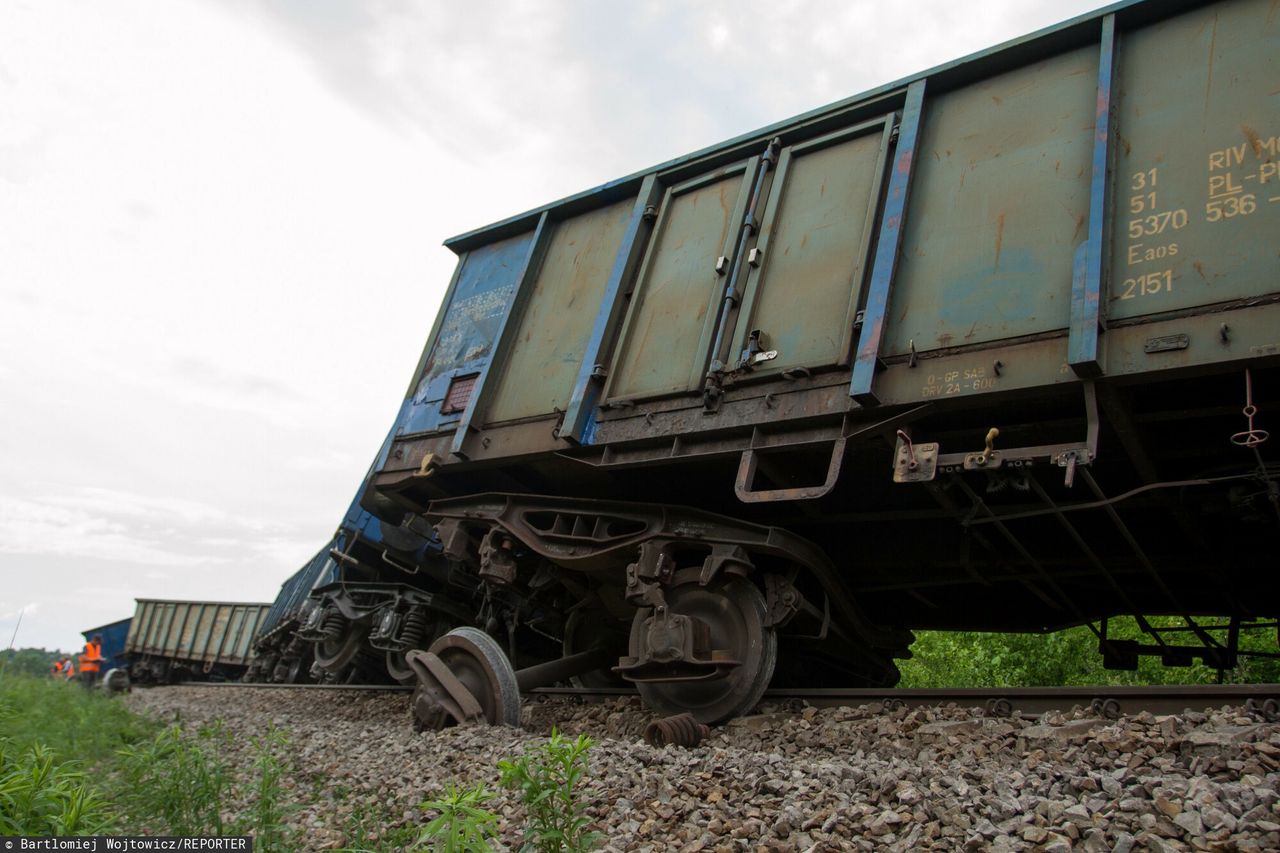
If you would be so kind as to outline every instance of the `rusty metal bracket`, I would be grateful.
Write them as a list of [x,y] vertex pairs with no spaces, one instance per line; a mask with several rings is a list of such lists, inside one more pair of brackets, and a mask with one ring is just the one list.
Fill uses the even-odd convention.
[[671,581],[676,568],[675,561],[666,550],[668,543],[662,540],[650,540],[639,544],[637,560],[626,567],[626,589],[625,596],[627,601],[637,606],[664,607],[666,602],[661,588]]
[[711,554],[707,556],[700,571],[698,583],[702,586],[707,586],[723,572],[744,576],[750,573],[754,568],[749,555],[740,545],[732,544],[720,544],[713,546]]
[[939,447],[937,442],[917,444],[911,441],[909,434],[900,428],[897,432],[893,480],[897,483],[928,482],[936,478]]
[[511,584],[516,579],[517,569],[514,553],[514,543],[511,537],[499,528],[494,527],[484,536],[479,548],[479,576],[486,581],[505,586]]
[[748,449],[742,453],[735,485],[735,492],[739,500],[748,503],[816,499],[828,494],[836,485],[843,461],[847,439],[842,437],[834,441],[825,481],[821,485],[767,490],[753,490],[753,486],[758,462],[755,449]]
[[992,427],[988,432],[985,438],[985,446],[982,452],[965,454],[963,461],[963,466],[965,470],[995,469],[1000,467],[1003,461],[999,452],[994,449],[994,443],[1000,432],[998,428]]
[[729,650],[712,649],[710,628],[705,621],[696,617],[672,612],[664,605],[653,609],[652,615],[647,618],[638,634],[640,640],[638,654],[621,658],[614,671],[630,682],[667,682],[700,681],[717,677],[740,665]]

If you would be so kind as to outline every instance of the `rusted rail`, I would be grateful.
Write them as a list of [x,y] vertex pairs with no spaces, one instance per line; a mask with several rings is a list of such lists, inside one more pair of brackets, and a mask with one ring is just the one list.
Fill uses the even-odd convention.
[[[1111,715],[1144,712],[1167,714],[1188,710],[1201,711],[1226,705],[1243,706],[1251,701],[1260,708],[1269,700],[1280,704],[1280,684],[1248,684],[1244,685],[1188,685],[1137,687],[1102,686],[1062,687],[901,689],[829,688],[768,690],[763,698],[767,702],[801,701],[817,707],[837,707],[876,704],[913,707],[951,704],[982,708],[992,713],[1038,713],[1068,710],[1075,706],[1092,706]],[[629,688],[600,689],[556,687],[533,691],[531,696],[578,697],[586,700],[635,695]]]
[[[1112,686],[906,689],[825,688],[768,690],[764,702],[802,702],[819,707],[838,707],[879,704],[889,707],[914,707],[953,704],[964,707],[976,707],[993,714],[1039,714],[1048,711],[1066,711],[1075,706],[1090,706],[1109,716],[1142,712],[1169,714],[1251,704],[1261,709],[1270,701],[1271,714],[1280,713],[1280,684],[1246,684],[1242,685],[1185,685],[1140,687]],[[178,686],[213,688],[286,689],[378,692],[409,692],[412,686],[394,685],[277,684],[226,682],[185,682]],[[590,701],[637,696],[636,690],[627,687],[609,688],[545,687],[525,692],[525,699],[572,698]]]
[[253,689],[288,689],[354,691],[377,692],[409,692],[413,690],[413,685],[388,684],[305,684],[230,682],[208,682],[190,681],[179,683],[171,686],[214,688],[235,687]]

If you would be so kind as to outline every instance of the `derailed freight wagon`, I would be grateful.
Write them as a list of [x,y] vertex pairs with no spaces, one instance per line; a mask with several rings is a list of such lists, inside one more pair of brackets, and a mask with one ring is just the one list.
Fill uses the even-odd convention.
[[230,680],[242,677],[253,660],[253,642],[259,626],[271,607],[270,603],[199,602],[149,599],[137,599],[137,608],[130,624],[124,650],[129,662],[129,675],[135,683],[163,683],[186,680]]
[[[1271,0],[1127,2],[452,239],[460,261],[393,432],[377,465],[366,509],[409,534],[438,534],[445,557],[486,589],[474,621],[505,641],[523,626],[577,654],[603,644],[612,664],[592,677],[631,680],[654,708],[717,721],[750,710],[768,684],[892,685],[915,628],[1038,631],[1091,623],[1109,666],[1133,667],[1140,653],[1233,666],[1239,629],[1280,613],[1280,474],[1268,432],[1280,409],[1280,12]],[[492,720],[516,684],[481,634],[439,649]],[[1121,614],[1185,616],[1184,634],[1154,633],[1147,644],[1107,639],[1106,618]],[[425,697],[454,715],[470,706],[455,686],[423,676]],[[1227,620],[1226,640],[1205,630],[1204,616]]]
[[258,625],[253,642],[255,657],[244,676],[244,680],[250,682],[303,683],[312,680],[311,671],[314,660],[312,645],[296,635],[313,607],[310,596],[314,588],[328,582],[337,572],[336,564],[329,554],[330,544],[326,545],[281,585],[280,592]]

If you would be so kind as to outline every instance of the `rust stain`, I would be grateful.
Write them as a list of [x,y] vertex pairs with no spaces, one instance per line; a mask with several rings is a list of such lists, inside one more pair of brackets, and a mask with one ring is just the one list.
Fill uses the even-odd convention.
[[1005,214],[999,214],[997,222],[997,232],[995,242],[995,261],[993,269],[998,270],[1002,248],[1004,225],[1005,227]]
[[1278,12],[1280,12],[1280,0],[1273,0],[1270,4],[1266,18],[1266,25],[1269,26],[1275,21]]
[[1203,266],[1200,261],[1193,262],[1193,267],[1197,273],[1207,284],[1208,280],[1205,274]]
[[992,95],[991,100],[998,106],[1002,105],[1003,99],[998,96]]
[[1255,154],[1260,160],[1263,156],[1263,149],[1262,142],[1259,135],[1256,130],[1246,125],[1242,125],[1241,130],[1253,148]]
[[1085,224],[1085,214],[1080,214],[1076,219],[1076,224],[1072,239],[1075,240],[1080,234]]
[[1211,98],[1213,78],[1213,72],[1214,56],[1216,48],[1216,38],[1218,22],[1218,16],[1216,12],[1213,21],[1210,40],[1205,94],[1204,115],[1207,120],[1211,104]]

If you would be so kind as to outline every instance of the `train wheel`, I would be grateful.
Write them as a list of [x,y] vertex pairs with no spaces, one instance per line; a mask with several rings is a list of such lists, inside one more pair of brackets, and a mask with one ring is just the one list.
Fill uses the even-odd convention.
[[341,630],[327,635],[315,644],[314,649],[315,660],[321,668],[331,673],[338,673],[354,661],[359,653],[364,640],[367,628],[361,624],[348,621]]
[[[739,664],[723,676],[693,681],[663,682],[638,682],[637,687],[647,707],[664,714],[691,713],[700,723],[713,724],[747,713],[759,702],[772,677],[777,657],[777,639],[774,629],[766,625],[766,610],[764,596],[750,581],[739,577],[731,577],[704,587],[694,581],[664,590],[670,612],[700,618],[710,629],[712,649],[726,649]],[[645,621],[651,614],[649,607],[638,610],[632,624],[630,654],[639,657]]]
[[[491,725],[519,726],[521,721],[521,698],[514,670],[499,644],[487,634],[476,628],[463,626],[454,629],[434,642],[428,650],[440,659],[480,705],[484,719]],[[412,706],[417,724],[424,728],[439,729],[450,723],[445,713],[422,700],[426,691],[420,684],[414,694]]]
[[[573,611],[566,624],[562,652],[565,657],[602,645],[610,649],[617,648],[620,656],[627,646],[627,633],[625,623],[612,618],[602,605],[586,606]],[[580,687],[599,688],[626,687],[628,682],[609,668],[602,668],[571,678],[573,684]]]

